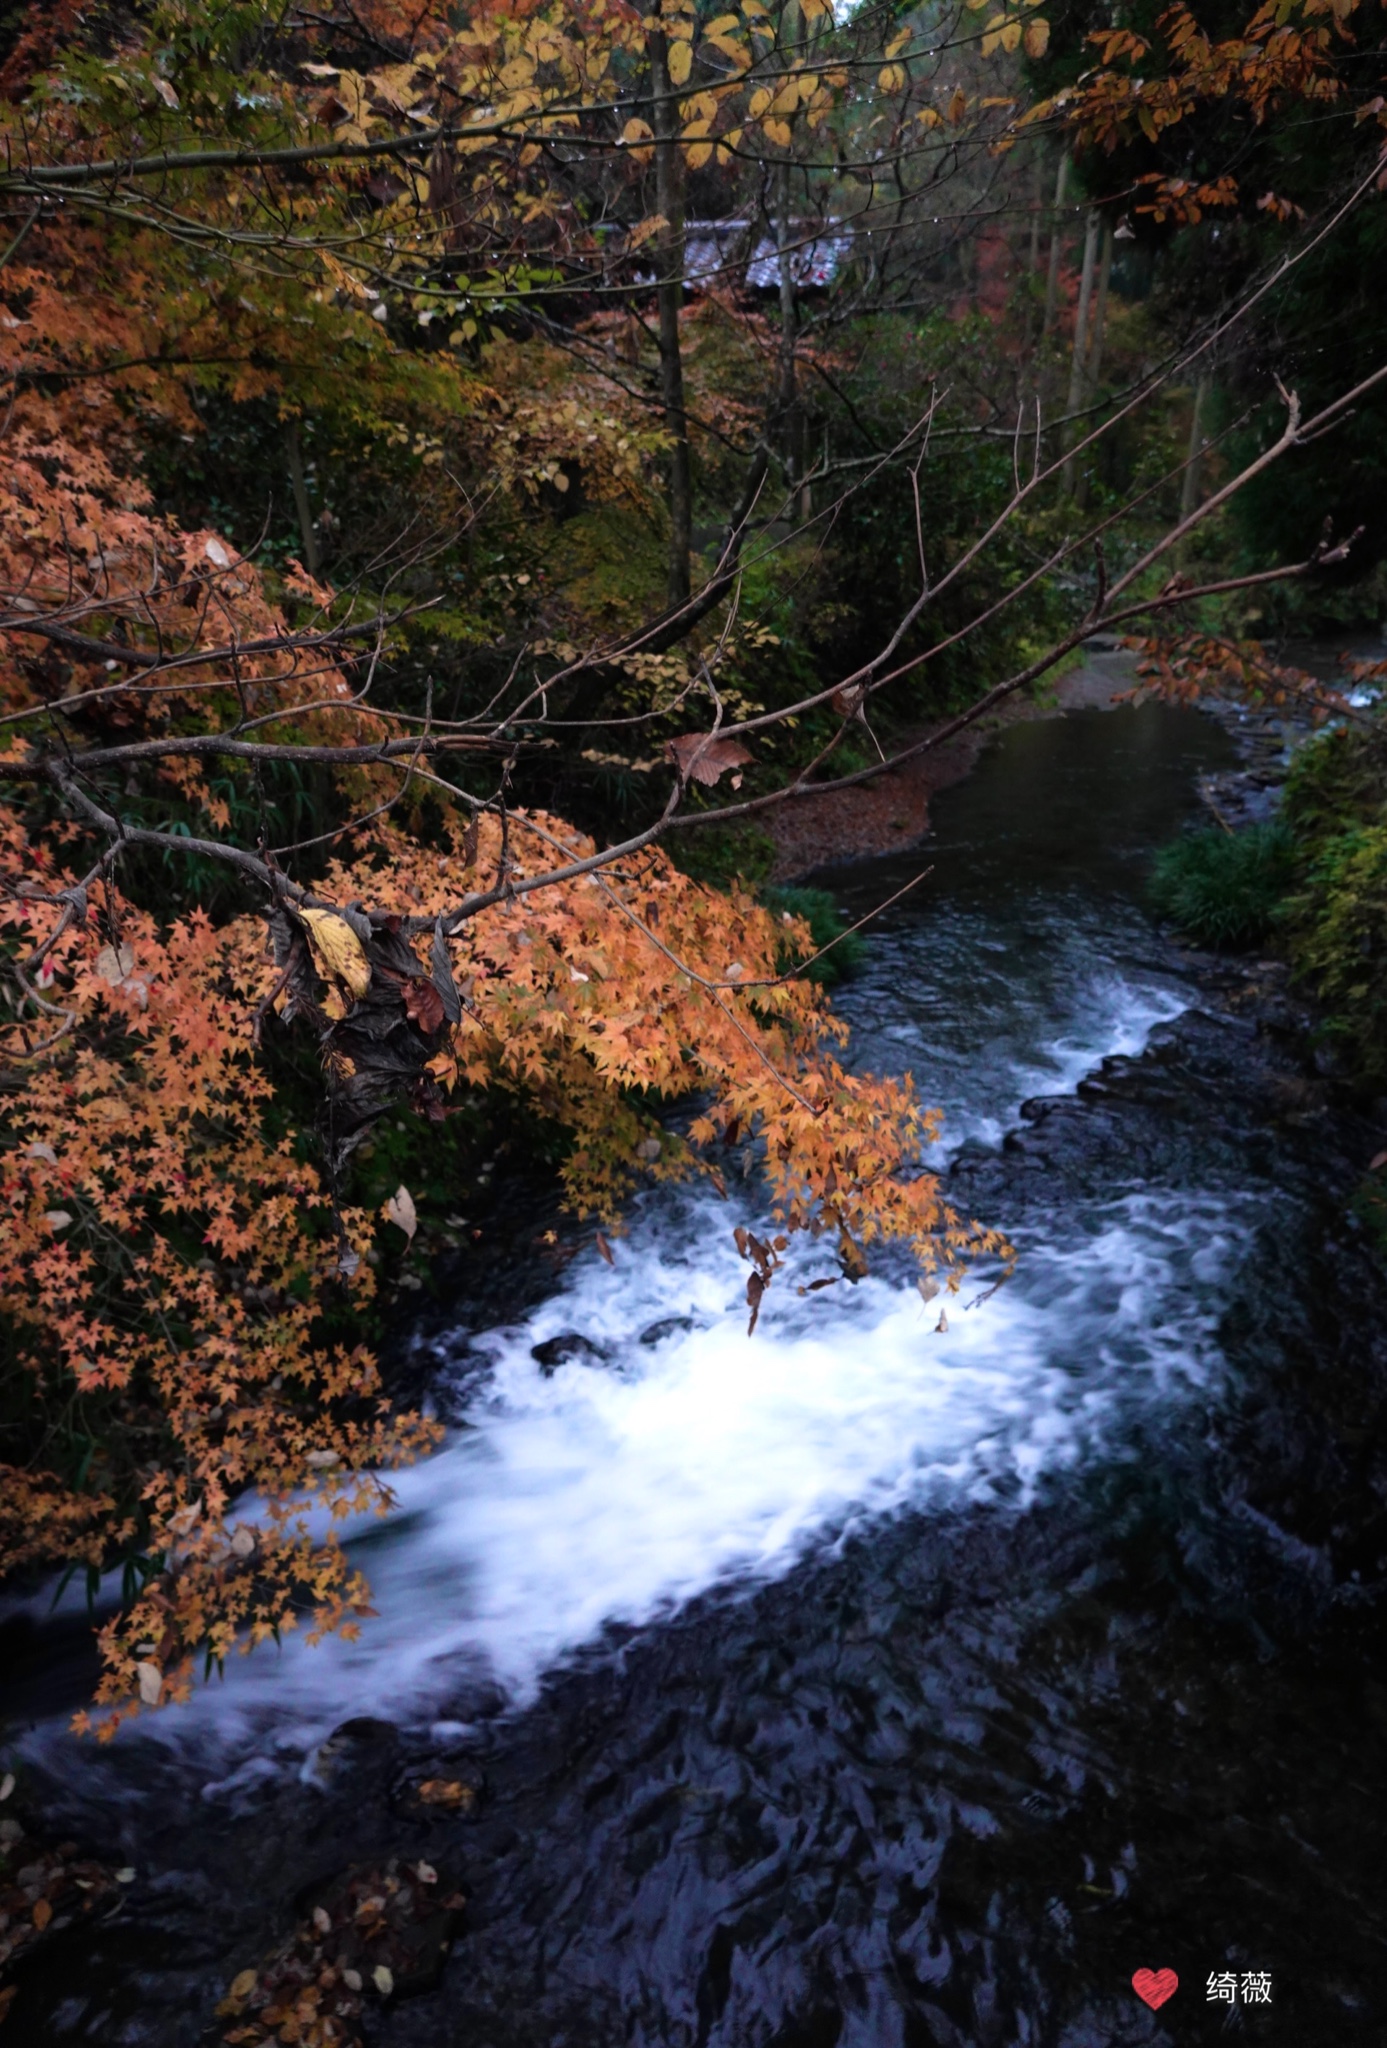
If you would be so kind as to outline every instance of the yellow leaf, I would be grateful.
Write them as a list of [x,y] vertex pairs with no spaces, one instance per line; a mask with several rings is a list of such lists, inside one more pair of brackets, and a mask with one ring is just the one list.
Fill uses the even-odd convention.
[[967,109],[967,97],[962,88],[956,87],[945,109],[945,117],[951,125],[958,125]]
[[906,73],[903,67],[898,64],[888,64],[881,69],[878,78],[879,87],[886,92],[894,92],[899,90],[905,85]]
[[1008,53],[1014,52],[1020,46],[1022,35],[1022,27],[1020,21],[1010,21],[1001,31],[1001,46]]
[[942,125],[942,117],[937,110],[931,107],[926,107],[917,112],[916,120],[927,129]]
[[740,29],[740,18],[735,14],[725,14],[716,18],[706,26],[704,33],[709,36],[722,34]]
[[759,87],[752,93],[748,107],[749,117],[754,120],[759,120],[771,106],[774,95],[769,88]]
[[792,140],[790,127],[784,120],[777,118],[767,118],[763,124],[764,132],[769,140],[783,148],[789,148]]
[[891,38],[884,49],[884,55],[887,60],[895,59],[908,47],[912,39],[912,31],[908,27]]
[[647,122],[638,118],[632,118],[626,122],[622,132],[622,139],[627,145],[651,141],[653,137],[653,131]]
[[706,141],[699,141],[688,148],[686,159],[689,168],[696,169],[705,164],[713,155],[713,143]]
[[233,1980],[229,1988],[229,1995],[238,1999],[246,1999],[255,1988],[258,1974],[252,1969],[246,1969],[239,1973]]
[[661,213],[644,218],[631,229],[627,239],[628,251],[638,247],[668,226],[667,218]]
[[307,929],[315,962],[325,979],[338,979],[358,998],[365,994],[370,985],[371,973],[361,942],[345,919],[335,912],[309,908],[300,914]]
[[1024,44],[1026,55],[1031,58],[1038,59],[1044,55],[1048,45],[1050,29],[1048,21],[1043,18],[1038,18],[1031,21],[1025,29]]
[[668,66],[670,79],[675,86],[682,86],[688,81],[692,67],[692,48],[690,43],[685,41],[677,41],[670,47],[668,55]]

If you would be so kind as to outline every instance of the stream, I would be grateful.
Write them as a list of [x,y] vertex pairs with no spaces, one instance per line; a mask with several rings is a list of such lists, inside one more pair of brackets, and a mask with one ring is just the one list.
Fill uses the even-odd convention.
[[[135,1867],[122,1918],[36,1955],[4,2039],[193,2048],[227,1982],[290,1925],[315,1882],[371,1856],[424,1853],[468,1893],[467,1915],[437,1990],[370,2009],[368,2039],[407,2048],[1083,2048],[1238,2039],[1353,2045],[1387,2040],[1387,1908],[1375,1822],[1387,1796],[1387,1704],[1380,1603],[1387,1561],[1387,1293],[1345,1210],[1368,1141],[1319,1076],[1274,971],[1194,959],[1143,908],[1150,852],[1196,811],[1196,778],[1236,760],[1223,728],[1200,714],[1148,705],[1015,725],[992,744],[969,780],[939,796],[924,853],[846,867],[822,879],[857,916],[930,863],[929,875],[873,928],[864,970],[839,993],[859,1066],[912,1074],[945,1121],[933,1158],[958,1208],[1006,1229],[1021,1254],[1014,1277],[924,1304],[904,1261],[884,1253],[860,1285],[796,1291],[835,1269],[823,1253],[795,1248],[750,1338],[732,1223],[760,1220],[753,1165],[722,1202],[689,1190],[638,1198],[610,1266],[584,1247],[541,1303],[500,1328],[437,1316],[416,1339],[453,1430],[437,1457],[400,1477],[396,1513],[353,1537],[380,1613],[355,1641],[240,1657],[187,1708],[144,1719],[100,1752],[65,1732],[76,1694],[58,1619],[50,1678],[23,1697],[20,1750],[57,1828]],[[406,1795],[431,1773],[477,1790],[466,1813],[424,1812]],[[1154,2012],[1131,1989],[1137,1969],[1174,1969],[1180,1990]],[[1205,1994],[1219,1973],[1236,1980],[1231,2004]]]

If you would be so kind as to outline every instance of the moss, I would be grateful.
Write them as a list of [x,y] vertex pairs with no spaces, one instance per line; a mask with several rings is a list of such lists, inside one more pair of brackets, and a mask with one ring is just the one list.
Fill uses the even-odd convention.
[[1293,878],[1294,847],[1290,832],[1279,820],[1232,834],[1215,827],[1187,834],[1158,854],[1149,890],[1155,907],[1198,944],[1221,950],[1240,950],[1261,942],[1273,928],[1280,902]]

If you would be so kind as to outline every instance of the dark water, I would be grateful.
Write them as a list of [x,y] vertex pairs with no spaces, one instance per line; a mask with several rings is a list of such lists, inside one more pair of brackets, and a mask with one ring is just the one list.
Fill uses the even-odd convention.
[[[139,1867],[122,1924],[50,1949],[25,1979],[6,2039],[191,2044],[228,1979],[290,1925],[305,1885],[389,1851],[425,1854],[470,1894],[466,1926],[437,1993],[372,2012],[370,2037],[397,2048],[933,2048],[1069,2048],[1241,2038],[1312,2045],[1387,2041],[1387,1902],[1377,1838],[1387,1781],[1381,1590],[1387,1561],[1384,1290],[1343,1208],[1369,1137],[1330,1102],[1277,998],[1256,997],[1257,973],[1203,971],[1168,945],[1140,905],[1145,859],[1189,812],[1195,773],[1228,765],[1223,735],[1198,717],[1151,708],[1016,727],[938,807],[930,879],[878,928],[866,971],[844,996],[862,1064],[910,1069],[947,1117],[940,1151],[959,1205],[1008,1227],[1024,1254],[1015,1282],[938,1333],[892,1262],[849,1298],[768,1296],[765,1329],[746,1347],[735,1257],[696,1201],[639,1208],[616,1275],[579,1260],[556,1299],[515,1327],[437,1351],[435,1370],[468,1390],[473,1428],[417,1479],[368,1559],[383,1615],[359,1650],[251,1664],[222,1695],[97,1760],[48,1726],[23,1745],[56,1822]],[[481,1783],[473,1817],[421,1821],[401,1792],[424,1771]],[[604,1347],[609,1366],[537,1374],[530,1345],[570,1328]],[[848,868],[832,880],[861,909],[906,879],[910,863]],[[1174,1968],[1181,1988],[1156,2016],[1131,1991],[1137,1968]],[[1208,1978],[1231,1971],[1237,2003],[1208,2002]],[[323,1751],[329,1728],[363,1712],[378,1717]],[[1270,1978],[1270,2004],[1246,2002],[1248,1973]]]

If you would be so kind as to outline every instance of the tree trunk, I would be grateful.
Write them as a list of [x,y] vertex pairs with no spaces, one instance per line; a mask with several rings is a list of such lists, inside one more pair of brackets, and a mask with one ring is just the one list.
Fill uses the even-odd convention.
[[1063,240],[1064,217],[1070,162],[1068,154],[1062,154],[1057,173],[1048,261],[1047,284],[1042,329],[1042,339],[1047,338],[1053,328],[1058,304],[1059,271]]
[[1105,328],[1115,237],[1113,224],[1109,221],[1104,224],[1099,275],[1097,303],[1092,332],[1088,378],[1090,388],[1096,386],[1100,374],[1105,338]]
[[670,531],[667,591],[671,606],[687,602],[690,595],[690,556],[692,544],[692,479],[679,327],[684,288],[685,252],[684,162],[677,142],[678,112],[668,67],[668,41],[662,33],[649,35],[656,173],[656,206],[666,223],[656,242],[661,400],[665,427],[671,438],[668,472]]
[[320,561],[316,530],[309,501],[302,455],[299,420],[295,415],[284,420],[284,442],[287,466],[303,544],[303,566],[311,577],[317,578]]
[[[1114,227],[1109,221],[1104,223],[1098,272],[1096,303],[1091,323],[1082,403],[1092,397],[1098,389],[1105,339],[1105,330],[1114,241]],[[1075,500],[1081,507],[1086,504],[1088,475],[1086,470],[1076,483]]]
[[1187,519],[1198,507],[1200,496],[1200,470],[1204,444],[1203,417],[1207,404],[1210,382],[1208,375],[1204,374],[1199,377],[1195,392],[1187,461],[1182,484],[1180,515],[1181,521]]
[[[1087,215],[1079,300],[1073,342],[1070,379],[1066,408],[1070,423],[1065,426],[1065,441],[1071,444],[1080,432],[1071,419],[1082,407],[1086,393],[1086,360],[1089,336],[1089,323],[1099,238],[1100,217],[1096,209],[1091,209]],[[1076,459],[1072,452],[1066,459],[1062,473],[1064,489],[1072,492],[1076,470]]]
[[776,232],[778,256],[781,326],[778,410],[787,483],[792,493],[801,473],[796,364],[797,311],[792,248],[794,238],[790,214],[790,164],[787,159],[778,166]]
[[1033,161],[1032,178],[1033,185],[1023,320],[1023,352],[1029,354],[1034,336],[1036,304],[1036,283],[1039,275],[1042,220],[1044,209],[1045,158],[1043,149],[1038,147]]

